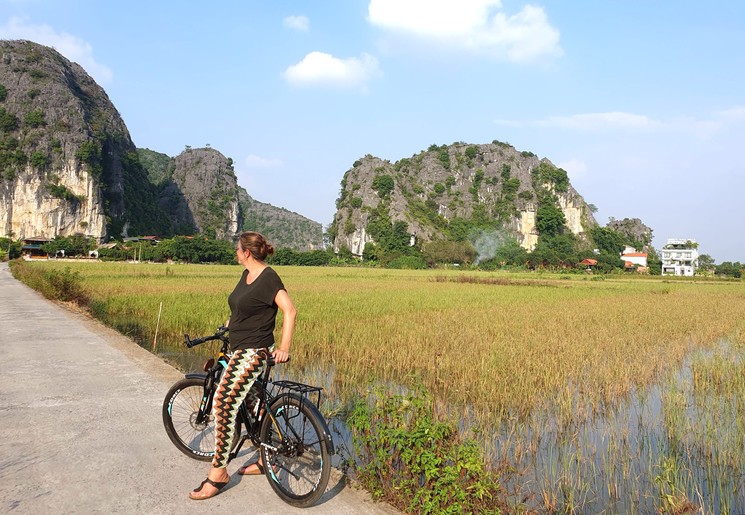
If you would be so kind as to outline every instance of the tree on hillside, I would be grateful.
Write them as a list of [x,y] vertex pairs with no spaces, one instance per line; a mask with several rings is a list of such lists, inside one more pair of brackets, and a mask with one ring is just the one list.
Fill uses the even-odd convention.
[[602,252],[613,253],[620,255],[624,248],[625,244],[624,237],[616,231],[606,227],[594,227],[590,230],[590,234],[595,244],[597,249]]
[[375,177],[372,183],[372,187],[377,193],[381,199],[389,197],[388,196],[394,188],[394,179],[389,175],[383,174],[385,175],[379,175]]
[[536,213],[536,227],[540,236],[549,237],[555,236],[564,233],[566,220],[561,209],[553,201],[542,201]]

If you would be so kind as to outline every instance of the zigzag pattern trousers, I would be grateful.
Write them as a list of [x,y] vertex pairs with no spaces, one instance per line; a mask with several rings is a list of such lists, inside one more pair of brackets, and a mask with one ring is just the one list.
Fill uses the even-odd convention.
[[264,370],[269,349],[246,349],[236,350],[233,354],[217,389],[213,403],[213,408],[216,420],[216,450],[211,466],[218,468],[226,467],[235,436],[235,428],[238,411],[254,382]]

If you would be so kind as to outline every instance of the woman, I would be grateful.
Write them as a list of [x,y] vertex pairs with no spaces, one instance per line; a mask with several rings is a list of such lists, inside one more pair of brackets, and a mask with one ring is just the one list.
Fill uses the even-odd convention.
[[[296,318],[296,309],[276,272],[265,264],[266,257],[275,251],[261,234],[254,232],[244,232],[240,236],[236,252],[237,261],[245,268],[240,280],[228,298],[231,314],[228,324],[232,356],[215,395],[214,410],[216,421],[216,450],[208,476],[196,489],[189,493],[190,499],[201,500],[215,496],[228,484],[230,477],[226,469],[228,457],[235,434],[235,426],[238,409],[245,398],[254,381],[262,372],[266,365],[267,353],[271,352],[276,363],[287,362]],[[278,350],[273,348],[275,321],[278,308],[283,314],[282,334]],[[263,473],[263,465],[258,461],[238,469],[240,475],[253,475]]]

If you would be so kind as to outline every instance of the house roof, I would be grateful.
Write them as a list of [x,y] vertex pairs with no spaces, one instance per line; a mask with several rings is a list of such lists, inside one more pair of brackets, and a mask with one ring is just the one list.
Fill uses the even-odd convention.
[[581,264],[585,265],[589,265],[592,266],[597,265],[597,260],[589,258],[588,258],[581,260]]
[[648,257],[648,254],[646,253],[626,253],[622,254],[622,257],[644,257],[644,258]]

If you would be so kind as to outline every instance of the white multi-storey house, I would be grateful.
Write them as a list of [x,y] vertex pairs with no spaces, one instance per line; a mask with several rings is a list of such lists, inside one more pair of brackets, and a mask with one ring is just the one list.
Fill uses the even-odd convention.
[[693,276],[698,266],[698,257],[697,244],[695,240],[687,239],[668,239],[660,254],[662,265],[662,275]]

